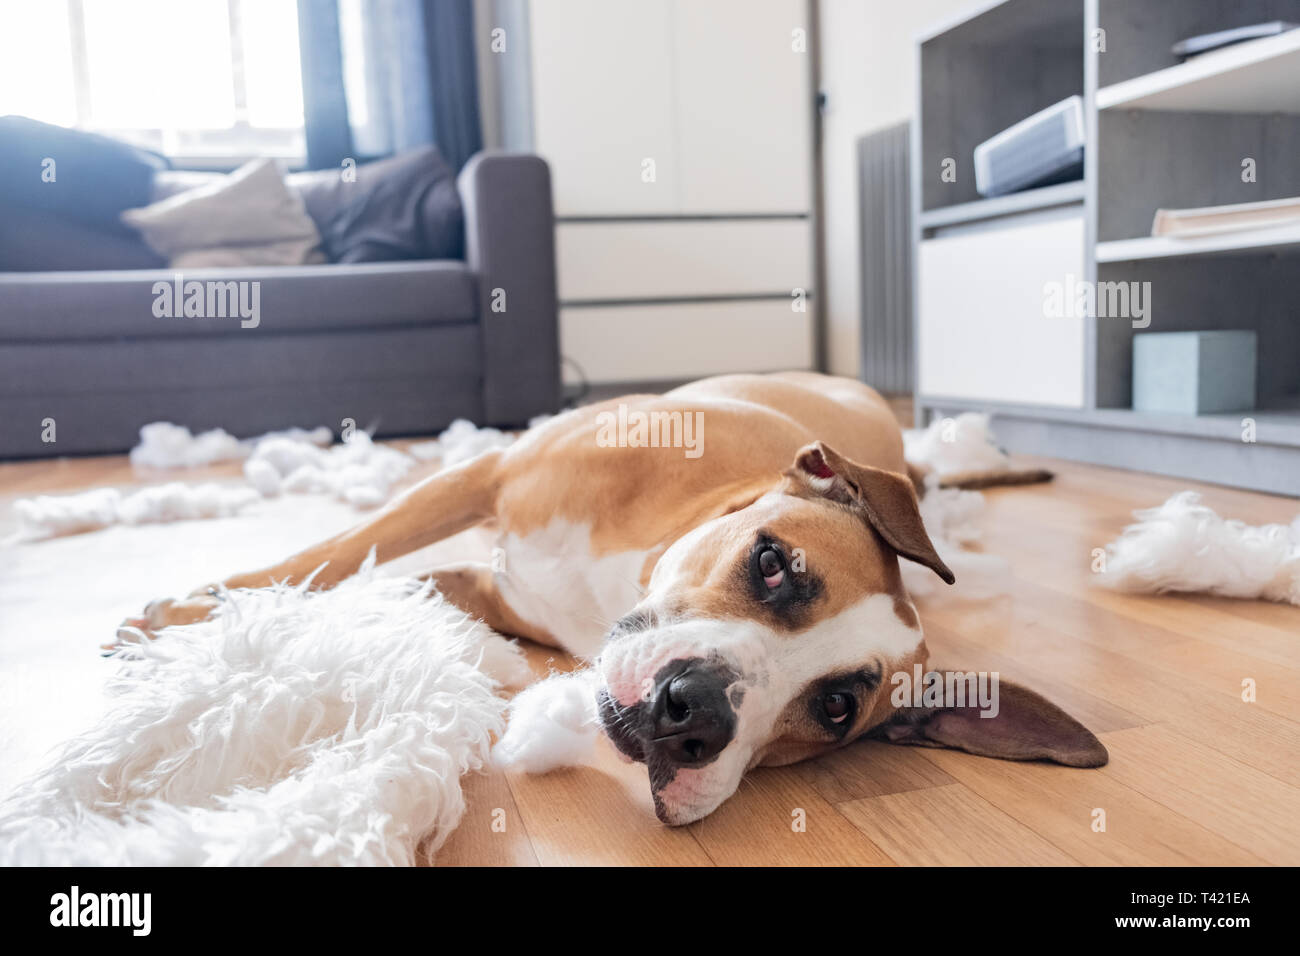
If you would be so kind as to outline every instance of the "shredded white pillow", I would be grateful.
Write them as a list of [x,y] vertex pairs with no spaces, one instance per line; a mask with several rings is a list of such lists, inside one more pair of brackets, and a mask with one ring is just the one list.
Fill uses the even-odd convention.
[[517,648],[416,582],[373,575],[373,558],[355,577],[328,591],[281,587],[231,593],[215,620],[169,629],[165,638],[136,647],[136,657],[103,665],[120,668],[110,687],[115,700],[109,715],[66,743],[44,771],[19,786],[0,806],[0,865],[411,865],[440,847],[465,813],[461,777],[485,765],[492,736],[502,733],[505,702],[496,692],[500,685],[517,686],[532,675]]
[[1107,546],[1100,583],[1113,589],[1136,592],[1199,592],[1234,598],[1257,599],[1300,605],[1300,514],[1290,525],[1274,524],[1251,526],[1237,520],[1226,520],[1201,502],[1201,495],[1190,490],[1175,494],[1158,507],[1134,512],[1138,522],[1127,527],[1119,538]]
[[954,418],[937,419],[924,429],[905,430],[903,434],[906,460],[913,465],[925,467],[940,477],[970,471],[1000,471],[1010,467],[1010,459],[994,442],[989,426],[989,415],[982,413],[966,412]]
[[163,485],[149,486],[125,495],[113,488],[102,488],[65,496],[43,496],[15,501],[14,507],[18,520],[18,540],[35,540],[96,530],[116,524],[135,525],[234,516],[261,498],[258,492],[251,488],[209,483],[195,486],[174,482]]

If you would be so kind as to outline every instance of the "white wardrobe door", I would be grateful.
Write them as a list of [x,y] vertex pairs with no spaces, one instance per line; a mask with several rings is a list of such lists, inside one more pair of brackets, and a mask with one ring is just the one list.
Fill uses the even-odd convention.
[[808,31],[807,4],[802,0],[673,0],[676,71],[675,93],[678,133],[681,209],[685,213],[772,213],[805,212],[810,208],[810,127],[811,101],[809,53],[795,51],[795,30]]
[[1085,398],[1084,318],[1054,306],[1048,291],[1074,287],[1084,273],[1084,224],[1081,214],[1064,218],[928,240],[921,244],[918,268],[918,351],[920,392],[927,396],[1075,407],[1082,407]]
[[[674,139],[672,53],[672,4],[666,0],[545,0],[530,5],[534,137],[537,151],[550,162],[557,215],[643,214],[670,213],[678,210],[676,145]],[[642,181],[646,159],[654,163],[654,182]]]

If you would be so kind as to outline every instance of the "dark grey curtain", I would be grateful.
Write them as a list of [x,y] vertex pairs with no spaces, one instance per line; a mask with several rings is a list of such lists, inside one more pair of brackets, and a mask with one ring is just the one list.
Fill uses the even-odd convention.
[[308,167],[314,169],[339,166],[345,157],[355,156],[349,124],[343,73],[340,29],[337,3],[332,0],[298,0],[299,45],[303,85],[304,112]]
[[299,9],[309,161],[312,169],[338,165],[346,155],[363,160],[405,151],[418,146],[435,145],[455,170],[482,147],[474,43],[472,0],[299,0]]
[[433,107],[434,141],[453,169],[459,170],[469,158],[483,147],[477,81],[472,0],[424,0],[425,32]]

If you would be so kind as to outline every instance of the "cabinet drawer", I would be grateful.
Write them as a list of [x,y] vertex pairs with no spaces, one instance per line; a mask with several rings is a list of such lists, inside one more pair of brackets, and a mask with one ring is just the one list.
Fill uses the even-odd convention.
[[1085,319],[1068,311],[1061,317],[1049,304],[1049,288],[1071,288],[1085,276],[1083,216],[1073,211],[1064,217],[1016,225],[1007,223],[976,232],[927,240],[921,244],[918,265],[918,365],[920,393],[929,396],[1081,408],[1085,399]]
[[769,301],[563,308],[560,313],[562,353],[574,360],[594,383],[671,381],[732,372],[752,372],[810,368],[812,364],[811,312],[794,312],[788,300]]
[[789,293],[795,288],[809,288],[811,237],[807,220],[777,220],[589,223],[562,223],[557,226],[557,264],[561,299],[568,302],[579,301],[725,295]]

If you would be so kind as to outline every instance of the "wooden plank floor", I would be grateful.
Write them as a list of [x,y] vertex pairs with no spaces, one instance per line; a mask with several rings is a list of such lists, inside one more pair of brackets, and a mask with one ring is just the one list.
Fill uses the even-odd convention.
[[[1061,462],[1041,461],[1060,475],[1054,484],[989,491],[983,549],[1010,561],[1009,593],[983,602],[941,597],[920,605],[929,644],[940,665],[992,670],[1041,690],[1089,725],[1109,747],[1111,764],[1097,772],[988,760],[953,752],[859,743],[818,761],[751,773],[731,800],[705,820],[684,828],[666,829],[652,815],[643,769],[623,764],[603,745],[596,766],[535,777],[489,772],[466,779],[467,814],[437,858],[438,865],[669,864],[696,865],[901,864],[1191,864],[1300,864],[1300,607],[1189,596],[1128,596],[1097,589],[1089,570],[1093,550],[1114,539],[1136,508],[1152,506],[1194,483]],[[64,492],[133,481],[129,465],[120,457],[0,465],[0,505],[19,495]],[[1291,521],[1300,501],[1206,486],[1198,488],[1221,514],[1254,523]],[[537,673],[573,667],[573,662],[547,648],[529,649]],[[1243,703],[1241,689],[1246,677],[1257,683],[1257,701]]]

